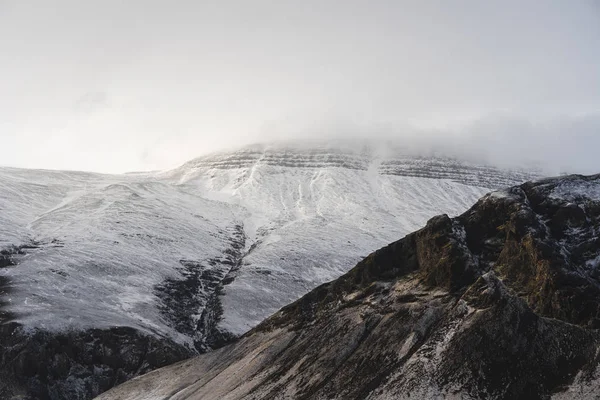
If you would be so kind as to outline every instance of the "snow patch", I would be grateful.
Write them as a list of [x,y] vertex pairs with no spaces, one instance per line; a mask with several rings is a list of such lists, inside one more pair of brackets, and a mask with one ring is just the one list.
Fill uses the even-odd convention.
[[564,180],[554,188],[550,195],[550,197],[563,200],[575,202],[580,198],[585,198],[596,201],[600,201],[600,179],[590,180],[576,179],[574,180]]

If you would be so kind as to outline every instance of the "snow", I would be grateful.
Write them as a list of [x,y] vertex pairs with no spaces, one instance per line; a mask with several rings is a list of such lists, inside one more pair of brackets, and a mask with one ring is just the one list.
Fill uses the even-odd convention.
[[[191,339],[175,331],[160,312],[155,287],[168,279],[181,279],[181,259],[202,263],[223,258],[237,225],[243,227],[245,238],[244,257],[232,283],[226,286],[222,300],[224,312],[221,327],[236,334],[243,333],[272,313],[322,283],[335,279],[372,251],[424,225],[430,217],[443,213],[453,216],[463,212],[490,189],[461,183],[451,179],[438,179],[381,170],[382,160],[361,151],[350,153],[329,149],[268,152],[259,147],[195,160],[175,170],[155,173],[116,175],[0,168],[0,249],[34,242],[38,246],[17,257],[17,266],[0,269],[0,275],[11,280],[8,310],[15,313],[17,321],[29,327],[41,327],[51,330],[122,325],[187,342]],[[224,275],[230,273],[231,265],[217,262],[215,266]],[[200,314],[202,310],[190,310],[190,314]]]
[[575,201],[580,197],[588,198],[589,200],[600,201],[600,180],[596,179],[587,181],[583,179],[573,179],[571,180],[565,180],[555,187],[550,196],[554,198],[570,201]]
[[592,259],[586,261],[586,266],[591,269],[595,269],[600,268],[600,253],[599,255]]
[[255,238],[257,245],[244,259],[242,268],[233,282],[225,288],[223,303],[225,312],[222,327],[237,334],[243,333],[285,304],[291,302],[318,285],[336,278],[372,251],[402,237],[421,226],[432,216],[441,213],[457,214],[465,210],[487,190],[446,181],[410,177],[373,175],[369,172],[335,168],[329,169],[287,171],[275,166],[266,166],[246,180],[233,176],[230,180],[244,182],[234,190],[229,182],[223,186],[232,193],[234,203],[242,204],[254,218],[268,222],[260,232],[248,232],[248,236]]
[[489,198],[496,199],[509,199],[515,197],[507,190],[503,189],[503,190],[494,191],[489,194]]
[[[9,295],[11,310],[17,314],[17,321],[26,325],[51,329],[62,329],[70,327],[107,327],[117,325],[135,326],[141,329],[163,335],[178,336],[161,319],[152,287],[168,277],[177,277],[181,259],[200,260],[219,257],[227,249],[227,240],[237,220],[230,205],[219,203],[186,193],[181,187],[158,182],[135,181],[126,177],[91,176],[86,182],[88,188],[62,191],[63,187],[78,187],[78,183],[49,172],[33,184],[22,187],[23,183],[7,174],[3,175],[3,185],[15,192],[27,193],[38,202],[49,194],[56,204],[46,203],[47,210],[8,201],[2,203],[3,215],[10,222],[3,224],[3,239],[9,237],[15,245],[36,242],[40,247],[19,258],[17,267],[1,270],[2,274],[10,279],[13,290]],[[49,192],[47,182],[60,182],[61,191]],[[31,210],[31,215],[25,215],[21,210]],[[210,221],[201,214],[210,215]]]

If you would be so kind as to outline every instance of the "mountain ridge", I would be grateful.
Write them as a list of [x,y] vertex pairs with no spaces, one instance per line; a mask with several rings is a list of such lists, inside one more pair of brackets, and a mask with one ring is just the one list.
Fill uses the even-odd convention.
[[419,151],[408,148],[403,148],[396,143],[390,142],[386,145],[376,142],[366,141],[348,142],[342,147],[337,143],[330,143],[323,141],[315,141],[314,143],[294,142],[283,142],[275,144],[255,144],[244,147],[234,152],[216,152],[194,159],[167,173],[176,174],[181,170],[186,172],[180,174],[182,180],[189,179],[186,175],[191,170],[199,168],[233,169],[238,168],[250,168],[258,164],[292,167],[318,168],[323,167],[341,167],[366,171],[373,168],[380,174],[445,179],[450,179],[456,182],[485,187],[501,187],[536,178],[542,175],[541,169],[521,166],[513,167],[499,167],[481,160],[469,161],[465,158],[449,155],[439,151]]

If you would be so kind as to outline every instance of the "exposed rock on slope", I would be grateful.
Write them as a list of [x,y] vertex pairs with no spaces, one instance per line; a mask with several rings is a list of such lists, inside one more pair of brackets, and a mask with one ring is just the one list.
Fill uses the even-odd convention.
[[599,348],[600,286],[600,175],[586,177],[574,176],[542,180],[487,195],[465,213],[453,220],[444,215],[431,219],[424,228],[369,255],[347,274],[318,288],[273,315],[234,344],[134,379],[106,393],[101,399],[255,399],[274,398],[317,399],[488,398],[505,399],[544,399],[556,396],[591,398],[600,395]]
[[73,330],[66,332],[50,332],[39,329],[31,332],[23,332],[23,328],[16,323],[0,324],[0,332],[3,348],[0,354],[0,375],[3,379],[0,383],[0,399],[79,399],[91,397],[138,375],[189,357],[195,353],[168,338],[148,335],[129,327],[118,327],[102,329],[97,328],[78,331]]

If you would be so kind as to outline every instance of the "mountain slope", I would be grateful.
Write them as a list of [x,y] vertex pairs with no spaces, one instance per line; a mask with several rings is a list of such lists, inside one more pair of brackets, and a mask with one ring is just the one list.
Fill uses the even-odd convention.
[[455,215],[465,210],[478,198],[490,189],[516,184],[537,177],[534,173],[511,171],[444,158],[410,156],[394,148],[381,156],[373,147],[357,145],[308,147],[296,146],[253,146],[234,153],[210,156],[191,161],[178,170],[169,172],[169,177],[179,184],[205,196],[241,205],[247,213],[243,223],[251,247],[241,261],[241,268],[232,275],[235,279],[223,288],[223,316],[219,328],[238,335],[251,328],[285,304],[289,303],[319,284],[334,279],[371,251],[423,225],[426,220],[440,211]]
[[239,342],[135,379],[106,393],[98,399],[252,399],[275,398],[316,399],[486,398],[507,399],[543,399],[555,397],[596,398],[600,393],[598,383],[600,303],[600,175],[556,178],[526,184],[486,195],[464,214],[451,220],[446,214],[431,219],[424,228],[369,255],[347,274],[318,288],[282,310],[242,337]]
[[535,175],[444,159],[410,157],[394,153],[383,158],[364,148],[292,147],[266,146],[200,158],[169,172],[113,176],[84,173],[0,169],[0,206],[1,230],[0,307],[2,343],[0,393],[27,394],[36,398],[88,398],[136,375],[221,345],[260,323],[266,317],[325,281],[336,278],[371,251],[420,226],[430,217],[441,212],[457,215],[496,183],[517,182]]

